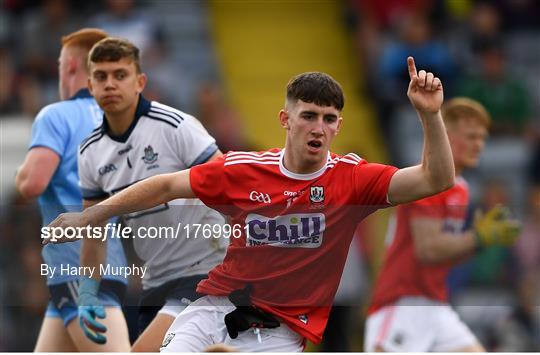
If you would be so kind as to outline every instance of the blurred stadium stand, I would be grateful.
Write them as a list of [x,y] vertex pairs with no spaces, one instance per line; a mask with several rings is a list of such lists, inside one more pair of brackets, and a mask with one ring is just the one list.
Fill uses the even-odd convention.
[[[490,139],[479,168],[465,175],[471,184],[473,204],[486,206],[498,199],[506,199],[516,214],[528,223],[527,236],[520,248],[501,250],[493,255],[479,255],[456,268],[451,283],[454,302],[464,319],[491,351],[540,351],[540,250],[539,199],[531,199],[540,187],[540,2],[532,0],[511,1],[397,0],[287,1],[103,0],[92,2],[72,0],[3,0],[0,8],[0,351],[32,351],[48,296],[39,272],[40,252],[39,236],[40,221],[35,202],[23,201],[14,190],[14,175],[25,154],[33,118],[39,109],[57,98],[57,59],[61,35],[72,30],[98,23],[113,34],[123,35],[144,45],[143,69],[150,77],[145,95],[178,107],[199,117],[224,149],[264,149],[283,145],[284,134],[277,121],[277,114],[283,103],[286,82],[297,73],[314,70],[328,72],[342,84],[346,95],[344,128],[334,146],[337,153],[353,151],[371,161],[390,162],[398,166],[416,163],[422,147],[420,125],[406,98],[406,69],[386,72],[381,69],[384,57],[393,63],[409,50],[418,53],[417,61],[431,67],[437,63],[421,53],[432,53],[433,48],[442,53],[451,84],[446,87],[446,97],[458,96],[464,79],[487,80],[480,55],[485,46],[497,44],[504,54],[505,64],[502,73],[523,85],[524,99],[530,107],[520,129],[501,130]],[[380,263],[387,217],[390,212],[386,211],[368,222],[361,236],[365,245],[354,260],[358,273],[348,271],[342,283],[362,284],[343,301],[353,316],[345,325],[354,324],[355,331],[342,333],[349,350],[361,351],[363,333],[361,327],[370,285]],[[131,305],[137,297],[135,285],[130,291]],[[426,24],[422,31],[410,24]],[[337,349],[326,343],[324,350]],[[407,48],[400,53],[391,48]],[[350,300],[352,293],[359,298]]]

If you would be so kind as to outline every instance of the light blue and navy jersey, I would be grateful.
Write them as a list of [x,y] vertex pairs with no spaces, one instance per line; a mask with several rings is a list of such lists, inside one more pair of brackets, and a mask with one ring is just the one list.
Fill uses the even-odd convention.
[[[77,161],[78,145],[102,122],[102,112],[97,104],[87,89],[82,89],[70,99],[52,104],[45,107],[40,111],[35,120],[32,129],[32,139],[29,148],[44,147],[51,149],[60,157],[60,162],[49,184],[44,192],[39,198],[39,203],[42,215],[43,225],[47,225],[61,213],[82,210],[82,198],[79,185],[79,177],[77,169]],[[42,255],[45,262],[51,267],[56,267],[59,271],[62,265],[79,266],[81,241],[71,243],[59,244],[48,244],[43,248]],[[112,266],[126,266],[126,261],[122,246],[118,238],[108,242],[107,255],[107,263]],[[46,278],[49,285],[77,280],[80,275],[68,275],[57,271],[52,278]],[[121,276],[111,276],[106,278],[128,282]]]

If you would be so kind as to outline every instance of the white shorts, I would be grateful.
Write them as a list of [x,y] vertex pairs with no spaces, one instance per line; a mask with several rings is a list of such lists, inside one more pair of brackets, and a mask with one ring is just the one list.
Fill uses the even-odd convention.
[[456,312],[447,304],[420,297],[404,297],[394,304],[384,307],[368,317],[365,330],[364,351],[373,353],[378,346],[387,352],[449,352],[461,349],[478,343],[476,338],[464,323],[460,319]]
[[165,303],[158,312],[158,314],[162,314],[171,316],[175,318],[192,302],[186,299],[167,299]]
[[250,329],[240,333],[236,339],[230,339],[224,321],[224,316],[236,308],[226,297],[205,296],[192,303],[181,313],[177,317],[167,332],[160,351],[165,352],[201,352],[210,345],[222,343],[235,348],[240,352],[301,352],[304,348],[304,338],[283,323],[278,327],[273,329],[260,329],[260,341],[254,330]]

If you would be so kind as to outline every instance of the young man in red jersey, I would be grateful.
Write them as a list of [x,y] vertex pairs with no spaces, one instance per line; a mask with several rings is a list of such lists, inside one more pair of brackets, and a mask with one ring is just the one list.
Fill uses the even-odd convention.
[[448,294],[446,278],[452,265],[474,252],[477,248],[492,245],[511,245],[519,233],[519,223],[508,219],[504,209],[499,205],[475,222],[475,231],[464,231],[469,195],[467,183],[461,176],[463,170],[477,165],[487,137],[490,120],[489,114],[480,103],[466,98],[454,98],[443,106],[442,114],[447,130],[453,155],[456,178],[454,187],[444,192],[397,208],[396,219],[390,225],[388,235],[392,238],[375,288],[366,326],[365,350],[370,352],[377,351],[419,352],[432,351],[485,351],[470,331],[448,304]]
[[152,177],[133,186],[80,214],[66,214],[51,223],[51,227],[72,227],[93,225],[112,216],[149,208],[172,199],[197,197],[209,206],[232,217],[232,239],[223,263],[210,271],[208,278],[199,283],[197,291],[206,295],[186,308],[175,320],[163,342],[161,351],[184,352],[201,351],[210,344],[223,343],[242,351],[302,351],[306,338],[317,343],[321,340],[333,298],[338,286],[352,236],[358,222],[377,209],[430,196],[450,188],[455,180],[451,152],[440,111],[443,100],[443,90],[439,79],[424,71],[417,72],[413,58],[407,58],[410,80],[408,95],[423,124],[425,147],[421,165],[399,170],[395,167],[369,163],[354,154],[339,156],[329,152],[331,143],[341,128],[344,99],[340,85],[328,75],[316,72],[300,74],[288,82],[286,106],[279,113],[280,124],[287,131],[285,148],[259,152],[231,152],[216,161],[176,173]]

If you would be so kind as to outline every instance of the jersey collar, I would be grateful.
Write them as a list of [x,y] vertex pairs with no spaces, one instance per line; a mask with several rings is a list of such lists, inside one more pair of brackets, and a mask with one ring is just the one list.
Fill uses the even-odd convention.
[[139,97],[139,99],[136,110],[134,120],[124,134],[117,136],[113,135],[109,133],[109,129],[105,115],[103,115],[103,123],[102,128],[103,132],[109,136],[113,140],[118,142],[125,143],[134,129],[141,116],[146,115],[149,111],[151,106],[151,102],[145,99],[142,94]]
[[86,98],[92,98],[92,96],[90,92],[87,88],[83,88],[78,91],[71,97],[67,100],[72,100]]
[[327,160],[323,167],[317,171],[312,173],[306,174],[301,174],[292,172],[285,167],[283,162],[284,158],[285,149],[282,149],[281,151],[279,163],[280,172],[284,175],[290,178],[298,180],[312,180],[319,177],[324,174],[327,168],[328,162],[331,158],[330,151],[328,154]]

